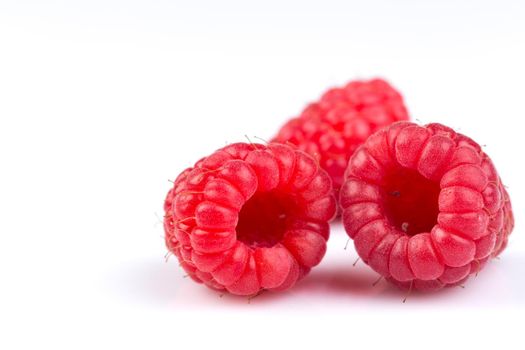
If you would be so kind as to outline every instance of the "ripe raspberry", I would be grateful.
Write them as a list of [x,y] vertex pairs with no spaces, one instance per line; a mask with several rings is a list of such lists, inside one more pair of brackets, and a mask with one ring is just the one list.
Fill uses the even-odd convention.
[[179,260],[181,265],[191,278],[212,288],[240,295],[253,295],[262,289],[281,290],[288,289],[320,262],[326,251],[326,241],[329,235],[329,222],[335,214],[336,200],[333,195],[331,180],[327,173],[320,169],[312,157],[287,145],[277,144],[262,145],[238,143],[223,148],[197,162],[193,168],[188,168],[179,175],[165,201],[165,238],[167,247]]
[[430,290],[461,283],[471,274],[480,271],[490,256],[497,256],[505,247],[514,223],[509,197],[490,159],[481,149],[479,145],[467,137],[439,124],[420,126],[407,122],[398,122],[373,134],[351,157],[345,175],[345,182],[340,191],[340,201],[344,226],[362,260],[383,276],[399,285],[424,290]]
[[290,120],[282,127],[273,141],[284,143],[289,142],[317,158],[321,167],[327,171],[332,178],[335,191],[338,192],[343,182],[343,177],[349,158],[357,148],[361,144],[375,131],[394,122],[409,119],[408,113],[404,105],[401,95],[385,81],[378,79],[367,81],[354,81],[341,88],[333,88],[327,91],[318,101],[307,106],[300,116]]

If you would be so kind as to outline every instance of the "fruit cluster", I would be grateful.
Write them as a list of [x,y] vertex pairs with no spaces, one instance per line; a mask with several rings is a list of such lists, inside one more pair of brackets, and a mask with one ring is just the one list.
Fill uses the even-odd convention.
[[506,247],[514,222],[509,196],[491,160],[473,140],[441,124],[417,125],[410,122],[401,95],[383,80],[349,82],[344,88],[331,89],[317,102],[310,104],[300,116],[288,121],[270,144],[238,143],[227,146],[202,159],[179,175],[164,202],[165,217],[164,224],[166,245],[192,279],[209,287],[239,295],[253,295],[263,290],[280,291],[290,288],[323,259],[329,234],[329,223],[335,216],[339,205],[345,230],[353,240],[360,258],[386,279],[404,288],[431,290],[461,284],[472,274],[482,269],[490,257],[495,257]]

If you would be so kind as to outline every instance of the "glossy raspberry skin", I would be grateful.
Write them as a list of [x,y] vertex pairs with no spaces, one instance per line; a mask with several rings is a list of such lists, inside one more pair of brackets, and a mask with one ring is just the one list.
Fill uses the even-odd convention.
[[178,176],[164,203],[165,215],[164,225],[166,246],[178,259],[182,267],[192,279],[216,290],[225,290],[236,295],[252,295],[263,289],[276,291],[290,288],[324,257],[329,231],[328,222],[335,216],[336,204],[330,177],[319,167],[311,156],[288,145],[276,144],[268,145],[237,143],[225,147],[198,161],[193,168],[188,168]]
[[476,273],[483,268],[489,258],[497,256],[505,247],[514,224],[510,199],[492,162],[477,143],[445,126],[438,124],[420,126],[407,122],[398,122],[373,134],[351,157],[340,194],[340,203],[345,230],[353,240],[357,251],[363,261],[371,266],[374,270],[399,286],[424,290],[434,290],[463,283],[470,274]]
[[393,87],[380,78],[367,81],[354,81],[341,88],[333,88],[326,91],[319,101],[309,104],[299,116],[288,121],[279,131],[273,141],[297,145],[301,149],[317,158],[321,167],[327,171],[332,178],[336,194],[343,182],[343,175],[350,157],[356,149],[360,145],[375,131],[396,121],[408,120],[409,116],[401,95]]

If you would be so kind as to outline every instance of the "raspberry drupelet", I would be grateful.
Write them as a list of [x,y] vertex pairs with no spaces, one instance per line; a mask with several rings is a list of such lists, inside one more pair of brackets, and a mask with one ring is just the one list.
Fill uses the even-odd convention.
[[334,189],[337,193],[343,181],[343,177],[348,160],[355,150],[375,131],[394,122],[409,119],[402,97],[393,87],[380,78],[367,81],[353,81],[343,87],[330,89],[316,102],[309,104],[299,116],[288,121],[279,131],[273,141],[284,143],[288,142],[298,146],[302,150],[317,158],[322,168],[326,170],[332,178]]
[[267,145],[238,143],[227,146],[200,160],[194,166],[183,171],[177,178],[165,201],[165,239],[167,247],[178,259],[182,267],[192,279],[216,290],[225,290],[236,295],[253,295],[262,290],[284,290],[291,287],[321,261],[326,251],[326,242],[329,236],[329,221],[335,216],[336,200],[333,194],[331,179],[310,155],[287,145],[271,143]]
[[470,274],[476,273],[483,268],[489,258],[497,256],[505,247],[514,225],[514,221],[509,197],[491,160],[473,140],[438,123],[420,126],[407,122],[398,122],[375,133],[356,151],[349,161],[340,195],[340,203],[345,230],[353,240],[360,258],[382,276],[400,286],[422,290],[433,290],[464,283]]

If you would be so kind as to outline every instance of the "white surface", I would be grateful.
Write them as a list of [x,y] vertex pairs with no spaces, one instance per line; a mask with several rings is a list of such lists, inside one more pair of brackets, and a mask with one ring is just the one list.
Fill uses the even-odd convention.
[[[385,1],[267,1],[256,4],[240,1],[93,1],[78,2],[0,1],[0,284],[0,345],[1,349],[34,348],[158,348],[167,349],[212,348],[315,348],[410,347],[441,348],[460,344],[472,348],[518,347],[525,301],[525,244],[522,221],[524,191],[523,138],[525,63],[525,6],[523,1]],[[214,293],[186,279],[174,260],[164,263],[163,231],[155,215],[162,215],[161,203],[172,179],[184,168],[227,142],[242,141],[245,134],[269,138],[285,120],[329,87],[358,77],[384,76],[402,91],[412,115],[423,122],[438,121],[456,128],[484,144],[509,188],[517,223],[507,251],[464,287],[425,296],[411,295],[403,305],[404,295],[382,281],[372,288],[376,275],[362,263],[352,267],[356,254],[351,244],[345,252],[346,239],[339,224],[335,224],[326,259],[293,290],[279,294],[264,294],[250,301]]]

